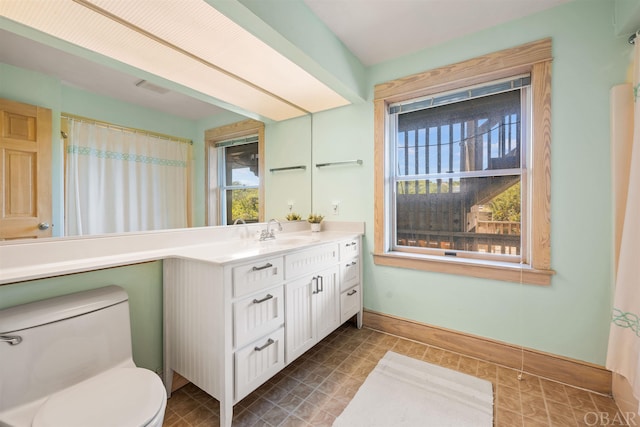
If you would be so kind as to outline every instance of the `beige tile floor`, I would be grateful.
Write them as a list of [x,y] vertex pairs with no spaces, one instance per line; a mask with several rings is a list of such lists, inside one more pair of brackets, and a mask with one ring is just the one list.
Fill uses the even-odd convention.
[[[615,426],[625,425],[614,401],[609,397],[579,389],[534,376],[524,375],[521,381],[517,379],[517,371],[441,349],[364,328],[359,330],[348,323],[337,330],[235,406],[234,411],[233,427],[264,426],[331,426],[334,420],[347,405],[369,373],[388,350],[403,354],[489,380],[494,384],[494,426],[499,427],[530,426]],[[164,427],[190,426],[219,426],[219,406],[217,401],[191,383],[172,394],[167,405]],[[429,426],[427,419],[424,426]]]

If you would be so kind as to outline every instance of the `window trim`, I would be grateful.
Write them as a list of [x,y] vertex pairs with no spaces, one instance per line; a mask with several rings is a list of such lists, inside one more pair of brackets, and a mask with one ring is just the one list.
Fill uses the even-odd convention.
[[[551,81],[552,41],[548,38],[540,40],[376,85],[374,89],[374,244],[373,260],[378,265],[398,267],[541,285],[549,285],[554,272],[550,265],[550,247],[551,111]],[[385,246],[389,234],[387,212],[389,196],[385,191],[386,172],[385,167],[388,155],[387,132],[389,125],[388,106],[392,104],[488,82],[526,73],[531,75],[532,118],[531,155],[529,166],[532,172],[530,185],[529,264],[512,264],[481,260],[455,259],[403,252],[389,252]]]
[[[265,126],[263,122],[251,119],[242,121],[211,129],[205,131],[205,217],[207,225],[220,225],[219,211],[221,198],[219,193],[218,176],[217,170],[218,164],[216,143],[232,139],[258,134],[258,166],[260,173],[259,194],[259,205],[258,210],[259,222],[264,222],[265,187],[264,185],[265,157]],[[215,188],[214,196],[216,200],[212,200],[212,192]]]

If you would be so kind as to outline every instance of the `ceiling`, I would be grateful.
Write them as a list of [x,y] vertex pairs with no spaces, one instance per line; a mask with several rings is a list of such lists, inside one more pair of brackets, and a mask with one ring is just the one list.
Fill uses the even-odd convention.
[[530,15],[573,0],[303,0],[307,5],[360,61],[366,66],[372,65],[396,58],[503,23]]
[[[366,66],[372,65],[408,54],[496,25],[550,8],[572,0],[303,0],[307,5],[361,62]],[[188,119],[196,120],[219,113],[222,109],[210,103],[173,91],[162,95],[136,86],[140,78],[31,40],[0,29],[0,62],[54,76],[71,86]]]

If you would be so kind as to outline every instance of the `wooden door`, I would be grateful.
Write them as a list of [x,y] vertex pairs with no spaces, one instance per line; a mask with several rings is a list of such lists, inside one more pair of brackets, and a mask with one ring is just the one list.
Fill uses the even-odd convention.
[[51,200],[51,161],[52,139],[52,117],[51,110],[0,98],[0,186],[2,190],[0,200],[0,240],[47,237],[51,237]]

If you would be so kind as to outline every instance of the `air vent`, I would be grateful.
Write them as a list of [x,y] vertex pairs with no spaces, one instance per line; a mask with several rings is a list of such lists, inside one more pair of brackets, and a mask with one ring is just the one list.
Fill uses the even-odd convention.
[[165,94],[170,91],[169,90],[160,86],[156,85],[145,80],[141,80],[135,84],[137,85],[135,86],[140,87],[146,89],[159,94]]

